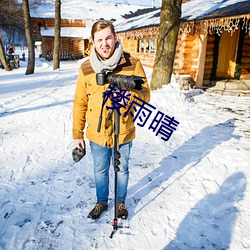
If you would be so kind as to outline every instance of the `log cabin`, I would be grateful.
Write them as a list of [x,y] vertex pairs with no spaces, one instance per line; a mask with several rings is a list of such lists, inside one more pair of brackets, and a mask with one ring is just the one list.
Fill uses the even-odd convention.
[[[230,1],[211,1],[193,0],[182,2],[182,14],[177,43],[173,71],[177,78],[187,76],[196,87],[205,88],[214,86],[217,81],[224,79],[234,79],[245,80],[250,79],[250,1],[246,0]],[[119,40],[122,42],[124,49],[141,60],[144,66],[153,67],[159,31],[160,17],[160,8],[153,8],[146,11],[138,11],[130,15],[126,16],[124,20],[116,21],[115,26]]]
[[[146,6],[127,4],[119,4],[107,2],[72,0],[71,1],[65,0],[61,0],[61,24],[60,59],[78,59],[90,54],[91,43],[90,34],[91,27],[94,22],[99,19],[107,19],[113,21],[122,17],[121,16],[137,10],[141,8],[149,8]],[[44,3],[31,10],[31,21],[34,41],[42,42],[41,45],[41,57],[46,58],[51,60],[54,42],[55,4],[51,1],[45,1]]]
[[[75,59],[80,59],[84,57],[88,53],[87,49],[89,45],[90,29],[89,27],[92,25],[93,20],[75,20],[61,19],[61,29],[60,52],[60,60]],[[55,18],[40,18],[36,17],[31,19],[33,28],[33,36],[35,41],[41,41],[41,54],[40,56],[49,60],[52,60],[52,55],[54,43],[54,28]]]

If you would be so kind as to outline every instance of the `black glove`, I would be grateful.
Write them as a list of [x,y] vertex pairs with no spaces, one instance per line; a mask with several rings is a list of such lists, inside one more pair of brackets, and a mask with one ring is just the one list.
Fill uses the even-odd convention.
[[72,152],[72,156],[74,161],[77,162],[78,162],[83,158],[86,153],[86,149],[81,147],[80,145],[80,147],[76,147]]

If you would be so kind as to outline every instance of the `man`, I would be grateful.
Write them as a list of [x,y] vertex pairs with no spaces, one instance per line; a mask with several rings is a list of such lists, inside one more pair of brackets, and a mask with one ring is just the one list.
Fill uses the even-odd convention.
[[[131,75],[135,75],[143,77],[144,82],[141,90],[132,89],[128,90],[129,96],[127,105],[133,101],[134,95],[147,102],[150,100],[150,91],[146,80],[145,73],[140,62],[124,52],[122,46],[116,36],[113,24],[109,21],[101,20],[95,23],[92,27],[91,35],[93,43],[93,49],[91,53],[90,58],[81,65],[77,82],[73,106],[73,139],[76,147],[85,147],[84,135],[83,131],[87,122],[86,136],[90,142],[90,146],[93,157],[97,202],[95,206],[89,213],[88,218],[97,219],[108,207],[109,183],[109,169],[114,149],[113,126],[113,116],[108,108],[111,106],[112,100],[108,99],[103,109],[103,117],[100,132],[97,132],[98,122],[103,100],[103,94],[110,85],[105,83],[102,87],[96,83],[96,73],[100,73],[104,69],[112,71],[112,74]],[[121,155],[118,175],[117,214],[118,218],[123,217],[127,218],[128,214],[125,204],[125,200],[127,193],[128,179],[129,175],[128,164],[132,142],[135,137],[135,127],[133,122],[133,118],[130,114],[124,117],[127,108],[122,107],[120,110],[120,122],[119,151]]]

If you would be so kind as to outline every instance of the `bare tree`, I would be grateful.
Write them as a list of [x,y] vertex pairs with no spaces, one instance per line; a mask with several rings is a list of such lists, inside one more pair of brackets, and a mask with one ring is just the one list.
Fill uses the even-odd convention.
[[162,0],[162,5],[160,17],[160,27],[156,55],[153,71],[151,84],[150,85],[152,90],[159,88],[164,84],[170,83],[174,60],[179,28],[181,13],[181,6],[182,0]]
[[12,43],[14,42],[14,38],[16,34],[21,34],[23,29],[22,23],[23,25],[22,12],[21,5],[15,0],[0,0],[0,29],[2,29],[4,35],[0,37],[0,60],[2,65],[5,69],[6,71],[10,71],[11,69],[6,58],[6,54],[4,47],[4,43]]
[[53,58],[53,70],[60,68],[59,47],[60,49],[60,37],[61,19],[61,0],[55,0],[55,24],[54,41]]
[[0,0],[0,28],[4,30],[12,40],[13,42],[13,36],[11,36],[11,35],[22,32],[23,26],[23,18],[21,4],[16,0]]
[[24,23],[26,39],[28,47],[28,63],[25,75],[33,74],[34,73],[35,63],[35,54],[34,43],[32,35],[31,23],[30,18],[29,1],[27,0],[22,0],[23,15],[24,19]]
[[29,3],[30,9],[35,9],[44,4],[46,4],[46,0],[29,0]]

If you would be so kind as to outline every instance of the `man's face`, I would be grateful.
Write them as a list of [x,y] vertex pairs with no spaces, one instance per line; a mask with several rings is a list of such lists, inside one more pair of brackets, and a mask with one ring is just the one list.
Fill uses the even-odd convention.
[[109,27],[106,28],[101,30],[97,32],[95,32],[94,37],[94,41],[93,41],[95,48],[97,52],[101,57],[103,59],[108,59],[112,56],[115,49],[115,45],[117,40],[116,38]]

